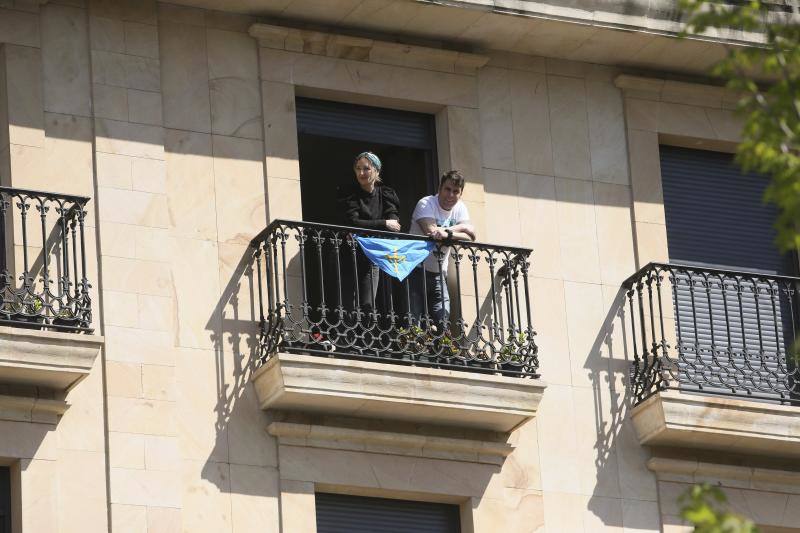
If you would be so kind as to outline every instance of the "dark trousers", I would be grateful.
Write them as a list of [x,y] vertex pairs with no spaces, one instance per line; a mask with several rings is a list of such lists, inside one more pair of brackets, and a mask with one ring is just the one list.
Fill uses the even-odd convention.
[[449,321],[450,307],[449,295],[445,276],[433,272],[423,271],[423,267],[416,267],[410,276],[410,301],[411,315],[417,324],[421,324],[424,318],[431,318],[436,326],[441,328]]

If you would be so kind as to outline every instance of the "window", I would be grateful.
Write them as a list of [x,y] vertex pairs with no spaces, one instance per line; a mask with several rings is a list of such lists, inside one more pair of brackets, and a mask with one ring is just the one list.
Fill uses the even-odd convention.
[[10,509],[11,505],[10,496],[10,472],[8,467],[0,467],[0,533],[11,533],[11,514]]
[[351,496],[335,494],[317,493],[316,499],[317,533],[409,533],[459,533],[460,529],[459,507],[454,505],[402,500]]
[[678,374],[683,387],[721,393],[744,389],[754,396],[767,398],[788,394],[791,389],[791,361],[785,357],[796,327],[796,284],[785,276],[796,275],[797,259],[780,254],[775,246],[775,207],[763,204],[762,197],[769,179],[759,174],[745,174],[735,165],[731,154],[666,146],[660,146],[660,156],[663,194],[670,263],[687,266],[671,269],[678,359],[671,371]]

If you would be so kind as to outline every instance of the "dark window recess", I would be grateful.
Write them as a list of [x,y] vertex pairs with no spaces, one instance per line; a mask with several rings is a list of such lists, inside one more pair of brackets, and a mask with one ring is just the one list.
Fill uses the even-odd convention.
[[661,145],[660,150],[662,182],[670,261],[700,265],[777,274],[794,275],[796,270],[789,257],[780,254],[773,243],[776,235],[773,225],[777,214],[774,206],[763,202],[762,197],[769,180],[764,176],[752,173],[745,174],[735,165],[731,154]]
[[0,467],[0,533],[11,533],[11,509],[10,486],[10,472],[8,467]]
[[316,500],[317,532],[323,533],[460,533],[459,507],[454,505],[402,500],[351,496],[335,494],[317,493]]
[[745,174],[735,165],[731,154],[666,146],[660,146],[660,155],[663,194],[670,262],[733,271],[757,272],[766,275],[759,277],[723,276],[699,269],[677,272],[673,296],[681,357],[679,365],[684,364],[689,376],[699,367],[720,369],[718,360],[728,361],[730,355],[735,368],[754,368],[768,375],[786,367],[786,348],[791,341],[793,302],[769,275],[796,275],[796,257],[781,255],[774,244],[776,211],[772,205],[766,205],[762,199],[769,178],[753,173]]
[[437,182],[436,150],[434,116],[426,114],[303,98],[296,98],[296,107],[303,220],[341,225],[343,221],[335,200],[338,189],[354,185],[353,158],[361,152],[372,151],[379,156],[383,164],[381,175],[383,182],[397,192],[400,202],[400,222],[407,231],[414,207],[419,198],[436,191]]

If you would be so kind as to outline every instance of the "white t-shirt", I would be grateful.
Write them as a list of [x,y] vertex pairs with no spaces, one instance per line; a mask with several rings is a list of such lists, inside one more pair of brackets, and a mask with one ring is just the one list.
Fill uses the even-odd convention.
[[[469,221],[469,214],[466,206],[460,199],[449,211],[442,208],[439,202],[438,195],[426,196],[419,200],[412,215],[411,220],[410,233],[418,235],[424,235],[418,221],[426,218],[433,219],[439,227],[445,228]],[[424,261],[424,266],[427,271],[438,273],[439,269],[438,260],[433,253]],[[450,247],[445,247],[441,249],[445,255],[443,259],[442,269],[446,274],[448,263]]]

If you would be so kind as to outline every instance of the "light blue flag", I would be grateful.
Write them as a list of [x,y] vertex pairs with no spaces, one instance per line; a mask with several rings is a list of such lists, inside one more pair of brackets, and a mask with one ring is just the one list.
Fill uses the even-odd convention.
[[434,243],[429,241],[388,239],[356,236],[358,243],[366,256],[383,271],[401,281],[405,279],[415,267],[424,261],[435,247]]

